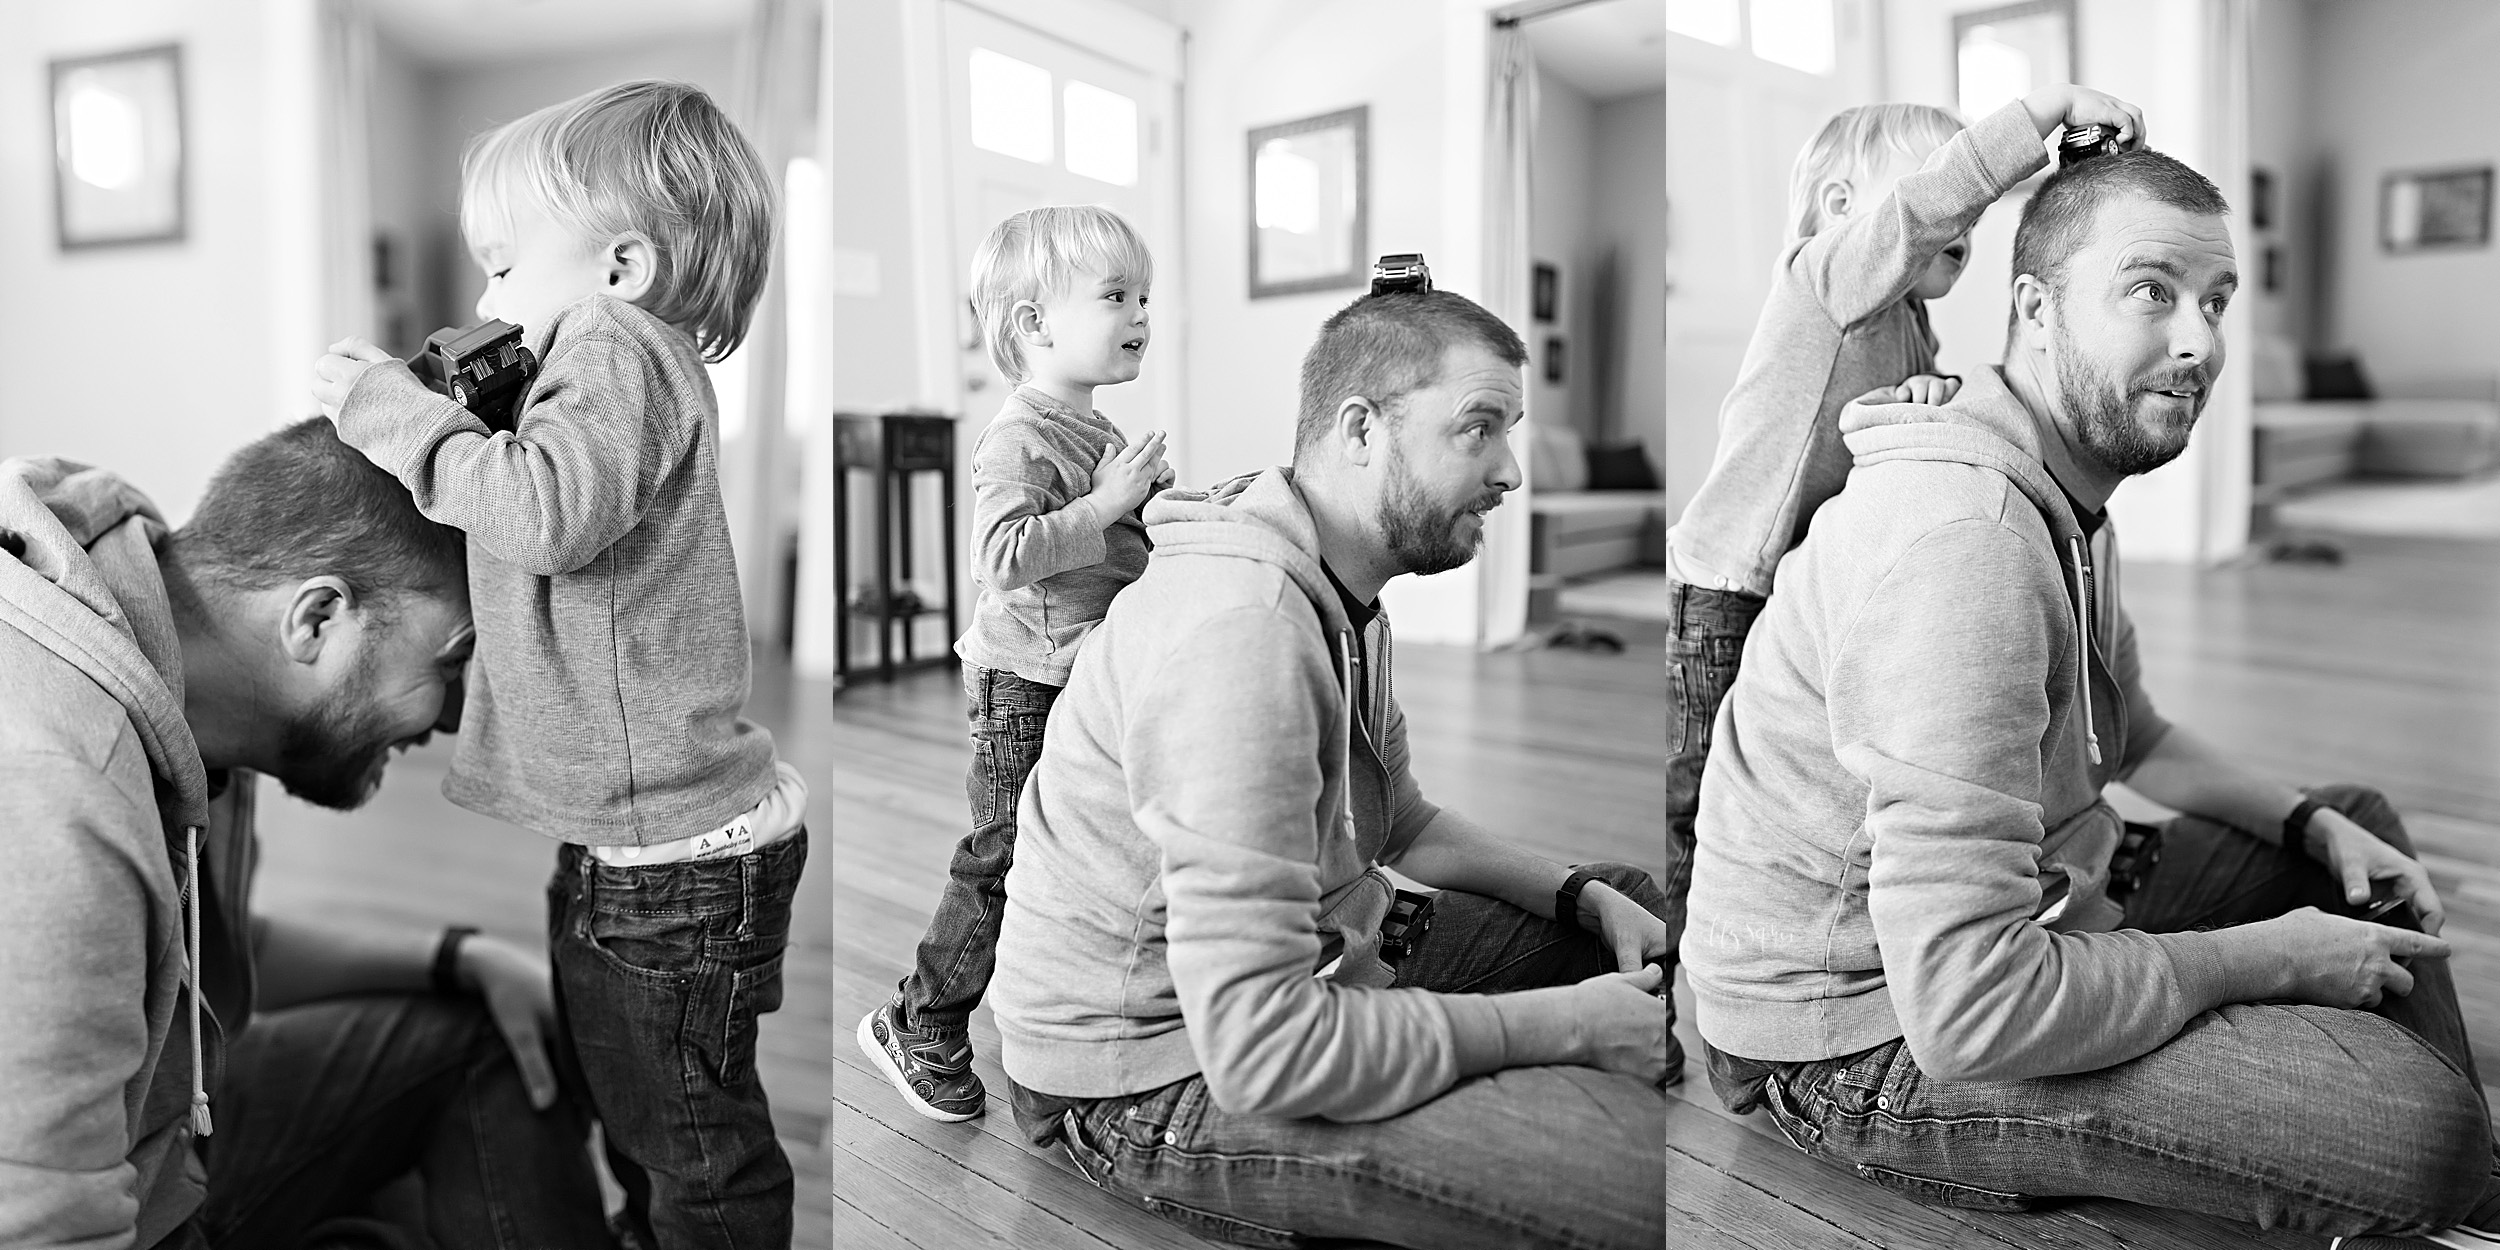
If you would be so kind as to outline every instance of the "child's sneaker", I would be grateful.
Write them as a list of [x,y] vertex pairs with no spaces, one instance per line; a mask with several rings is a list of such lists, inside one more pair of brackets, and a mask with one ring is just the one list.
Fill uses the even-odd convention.
[[981,1115],[985,1106],[985,1089],[971,1067],[972,1052],[967,1035],[914,1031],[902,1026],[900,999],[888,1001],[862,1019],[856,1032],[859,1046],[918,1115],[942,1122],[961,1122]]

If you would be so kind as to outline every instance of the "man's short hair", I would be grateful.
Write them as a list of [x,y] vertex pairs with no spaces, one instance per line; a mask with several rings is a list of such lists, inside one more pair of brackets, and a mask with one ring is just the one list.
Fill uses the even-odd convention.
[[2098,156],[2058,171],[2045,181],[2024,209],[2015,238],[2011,273],[2015,277],[2030,273],[2054,292],[2062,289],[2069,259],[2090,242],[2105,204],[2130,194],[2199,215],[2227,215],[2228,204],[2215,184],[2179,160],[2149,148]]
[[1397,419],[1396,403],[1408,393],[1439,380],[1449,347],[1472,339],[1483,344],[1513,368],[1526,364],[1527,351],[1518,335],[1499,318],[1471,300],[1449,291],[1393,291],[1360,297],[1327,319],[1303,361],[1296,452],[1315,444],[1328,432],[1343,401],[1356,395],[1369,399],[1391,423]]
[[447,596],[465,587],[465,540],[460,531],[425,518],[400,482],[342,443],[328,420],[314,417],[265,436],[237,451],[217,470],[193,516],[172,537],[172,549],[191,584],[210,593],[248,593],[328,575],[342,580],[356,600],[383,609],[410,596]]

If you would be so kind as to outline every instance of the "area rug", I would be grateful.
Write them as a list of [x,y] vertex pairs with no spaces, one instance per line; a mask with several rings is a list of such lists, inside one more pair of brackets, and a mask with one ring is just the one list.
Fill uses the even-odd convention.
[[2281,527],[2342,533],[2487,540],[2500,540],[2500,475],[2451,482],[2355,481],[2327,487],[2277,503],[2273,518]]

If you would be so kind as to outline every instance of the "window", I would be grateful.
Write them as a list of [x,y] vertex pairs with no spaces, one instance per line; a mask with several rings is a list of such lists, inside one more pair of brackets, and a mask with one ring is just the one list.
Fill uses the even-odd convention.
[[1738,46],[1741,39],[1739,0],[1665,0],[1666,27],[1670,31],[1726,47]]
[[1064,90],[1066,167],[1073,173],[1121,186],[1135,185],[1138,175],[1139,128],[1137,104],[1126,96],[1082,82],[1070,81]]
[[1051,76],[1046,69],[986,49],[974,48],[969,57],[969,113],[971,142],[978,148],[1037,163],[1050,163],[1054,156]]
[[1833,68],[1835,59],[1832,0],[1752,0],[1752,47],[1757,57],[1811,74],[1829,74]]

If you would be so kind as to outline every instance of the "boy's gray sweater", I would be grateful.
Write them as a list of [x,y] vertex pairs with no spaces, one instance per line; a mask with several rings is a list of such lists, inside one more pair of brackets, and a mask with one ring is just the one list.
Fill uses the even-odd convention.
[[1717,452],[1709,475],[1668,535],[1670,573],[1689,584],[1769,595],[1778,558],[1802,538],[1813,512],[1842,488],[1852,462],[1838,432],[1839,411],[1854,399],[1936,368],[1937,345],[1922,301],[1909,293],[1935,256],[1974,226],[1987,207],[2046,163],[2046,147],[2023,105],[2017,100],[1956,135],[1875,205],[1792,245],[1783,255],[1736,381],[1722,404]]
[[1081,413],[1030,387],[1018,387],[976,442],[972,460],[974,507],[972,553],[976,598],[971,620],[955,650],[965,662],[1053,686],[1066,686],[1077,648],[1101,619],[1113,597],[1142,574],[1150,546],[1139,510],[1117,518],[1105,518],[1088,496],[1103,449],[1127,447],[1120,429],[1098,413]]
[[495,433],[459,405],[426,389],[398,362],[366,369],[336,419],[341,438],[405,483],[425,516],[465,531],[477,646],[446,796],[463,806],[570,843],[643,846],[704,833],[752,807],[777,783],[770,734],[740,717],[749,689],[749,640],[718,478],[716,400],[691,338],[636,306],[600,294],[569,305],[533,337],[542,364],[513,433]]

